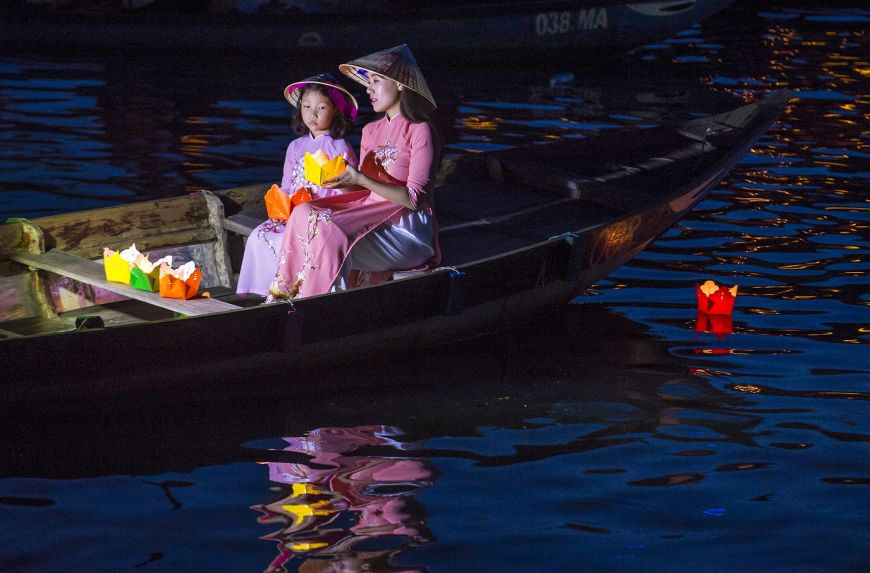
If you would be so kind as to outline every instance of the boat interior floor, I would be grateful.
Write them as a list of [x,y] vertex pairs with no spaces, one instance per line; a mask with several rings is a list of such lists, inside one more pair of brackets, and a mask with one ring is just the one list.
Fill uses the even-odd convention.
[[697,129],[638,129],[632,137],[614,138],[604,133],[593,140],[575,140],[533,148],[534,154],[523,147],[487,154],[486,176],[445,185],[437,189],[435,197],[443,258],[442,265],[453,266],[527,246],[570,231],[577,233],[660,203],[677,190],[692,182],[700,184],[728,152],[738,129],[722,124],[698,122]]
[[621,211],[567,197],[564,191],[536,189],[521,183],[476,180],[440,187],[436,193],[436,210],[439,226],[439,240],[442,253],[442,266],[453,266],[490,257],[537,243],[571,230],[575,231],[599,224],[619,215]]

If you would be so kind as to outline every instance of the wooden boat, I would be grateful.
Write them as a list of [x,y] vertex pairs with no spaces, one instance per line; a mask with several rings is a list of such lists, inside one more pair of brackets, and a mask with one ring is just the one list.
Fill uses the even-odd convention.
[[[478,336],[514,325],[557,309],[634,257],[702,199],[767,130],[790,99],[786,89],[730,112],[660,127],[606,131],[596,137],[464,156],[445,163],[435,197],[444,259],[440,268],[420,273],[397,273],[386,284],[262,306],[260,297],[240,298],[232,292],[243,239],[264,218],[264,184],[214,193],[206,191],[175,198],[13,222],[0,226],[0,323],[0,361],[8,375],[3,396],[64,393],[73,386],[103,389],[102,380],[113,380],[112,387],[204,381],[252,368],[271,374],[364,357],[416,352],[433,345]],[[204,274],[202,290],[209,290],[212,297],[177,301],[106,280],[101,256],[102,248],[123,249],[133,244],[154,258],[170,253],[196,262]]]
[[504,50],[519,50],[512,57],[531,51],[589,47],[630,48],[667,38],[726,8],[734,0],[534,0],[528,1],[492,0],[484,3],[434,0],[423,3],[413,3],[399,9],[379,10],[365,9],[366,2],[357,11],[343,6],[340,13],[290,13],[246,14],[209,11],[193,13],[169,13],[156,10],[109,10],[102,2],[90,10],[69,8],[68,2],[14,3],[0,23],[0,42],[9,47],[128,49],[205,50],[214,53],[233,53],[241,50],[335,52],[343,54],[362,54],[409,42],[416,53],[439,49],[478,56],[487,53],[504,57]]

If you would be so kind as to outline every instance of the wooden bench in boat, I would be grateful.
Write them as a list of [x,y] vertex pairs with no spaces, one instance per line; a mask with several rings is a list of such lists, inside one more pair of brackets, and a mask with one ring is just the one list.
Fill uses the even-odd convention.
[[247,209],[225,219],[224,224],[226,229],[240,235],[249,236],[257,226],[264,222],[268,217],[267,210],[264,206],[263,208]]
[[9,258],[19,263],[42,270],[52,272],[94,286],[182,314],[192,316],[237,309],[240,307],[214,299],[204,297],[185,300],[163,297],[157,293],[139,290],[127,284],[106,280],[103,263],[86,259],[57,249],[53,249],[45,253],[37,254],[24,252],[10,253]]
[[119,251],[134,245],[142,252],[150,252],[152,260],[168,255],[174,256],[174,266],[192,260],[203,273],[200,291],[215,289],[222,291],[234,290],[235,284],[224,225],[224,199],[206,191],[194,194],[140,203],[17,221],[0,226],[0,291],[7,290],[7,312],[3,320],[26,319],[30,317],[56,318],[59,314],[86,306],[107,304],[129,298],[187,315],[222,311],[238,307],[214,300],[173,300],[106,280],[101,259],[104,247]]

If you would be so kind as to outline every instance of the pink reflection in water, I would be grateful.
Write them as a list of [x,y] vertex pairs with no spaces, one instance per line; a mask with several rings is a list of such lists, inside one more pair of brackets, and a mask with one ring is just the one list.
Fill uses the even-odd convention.
[[[262,538],[278,541],[279,556],[269,565],[268,572],[287,571],[286,564],[295,557],[308,558],[299,567],[299,571],[378,571],[393,572],[405,570],[392,564],[394,556],[416,545],[434,540],[424,521],[425,511],[414,498],[415,494],[429,487],[438,475],[426,460],[403,458],[349,455],[362,446],[386,446],[401,451],[411,446],[395,440],[402,432],[389,426],[361,426],[353,428],[325,428],[312,431],[302,437],[286,438],[287,450],[311,455],[311,466],[301,463],[268,463],[270,480],[284,485],[279,489],[283,495],[274,502],[252,507],[264,514],[257,522],[280,524],[281,529]],[[367,538],[385,535],[405,536],[406,540],[398,549],[374,551],[357,551],[353,546]],[[353,525],[346,526],[348,512],[352,512]]]

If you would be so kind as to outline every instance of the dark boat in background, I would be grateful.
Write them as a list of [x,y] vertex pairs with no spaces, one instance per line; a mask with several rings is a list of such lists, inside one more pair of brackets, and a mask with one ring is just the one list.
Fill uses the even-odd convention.
[[[378,1],[336,3],[337,8],[314,13],[280,10],[281,2],[268,3],[277,9],[243,13],[234,8],[236,0],[204,2],[136,2],[125,0],[124,5],[143,5],[143,9],[122,8],[118,2],[14,2],[0,23],[0,43],[8,47],[123,49],[200,50],[229,53],[240,50],[279,51],[291,49],[318,52],[364,53],[407,42],[418,52],[450,50],[457,53],[501,55],[505,51],[600,48],[627,49],[669,37],[709,17],[731,4],[733,0],[573,0],[493,1],[476,3],[436,0],[380,11]],[[328,9],[334,3],[322,2]]]
[[[436,196],[444,266],[421,273],[397,273],[385,284],[262,306],[260,297],[239,298],[232,292],[243,238],[265,217],[263,185],[52,216],[0,225],[0,318],[0,361],[9,375],[3,383],[4,398],[63,396],[73,391],[104,391],[230,379],[239,368],[266,373],[314,366],[387,353],[414,352],[430,346],[494,332],[556,310],[637,255],[705,197],[774,122],[792,95],[784,89],[762,100],[725,113],[660,127],[606,131],[593,138],[460,156],[445,164]],[[211,298],[176,300],[106,281],[100,256],[103,248],[124,249],[132,243],[155,259],[168,254],[196,262],[204,274],[201,290],[210,290]]]

